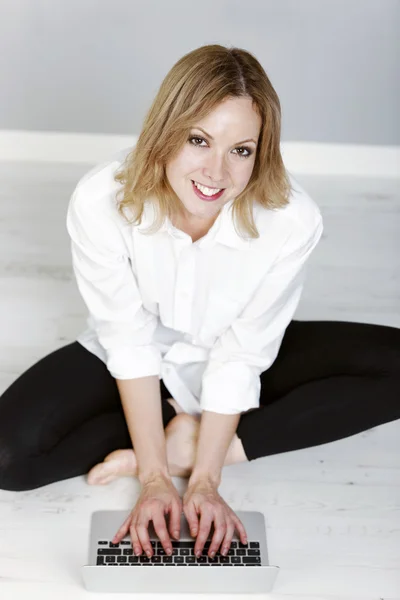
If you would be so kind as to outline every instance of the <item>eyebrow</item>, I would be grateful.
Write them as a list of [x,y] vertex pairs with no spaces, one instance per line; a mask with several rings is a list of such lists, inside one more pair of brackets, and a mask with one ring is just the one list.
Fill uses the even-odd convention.
[[[214,140],[215,139],[202,128],[196,126],[195,129],[199,129],[200,130],[208,137],[212,140]],[[252,141],[253,142],[256,144],[258,143],[252,138],[249,139],[247,139],[240,142],[237,142],[237,145]]]

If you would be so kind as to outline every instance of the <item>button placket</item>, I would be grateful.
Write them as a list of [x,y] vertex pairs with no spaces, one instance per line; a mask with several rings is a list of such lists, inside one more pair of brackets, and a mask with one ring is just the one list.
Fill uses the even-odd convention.
[[192,300],[194,291],[195,273],[195,252],[193,252],[192,247],[182,249],[177,265],[176,280],[175,311],[174,320],[176,328],[181,331],[189,332],[191,328],[192,314]]

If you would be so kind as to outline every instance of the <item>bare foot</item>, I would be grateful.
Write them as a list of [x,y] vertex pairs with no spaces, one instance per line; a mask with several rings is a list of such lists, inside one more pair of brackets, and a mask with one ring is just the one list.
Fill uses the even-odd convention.
[[[165,428],[167,460],[170,476],[189,477],[193,469],[200,427],[200,417],[195,417],[186,413],[176,415]],[[87,480],[90,485],[105,485],[117,478],[123,476],[137,477],[137,460],[133,449],[122,449],[114,451],[107,456],[103,462],[96,465],[89,471]],[[224,465],[229,465],[238,462],[247,461],[241,442],[235,434],[227,453]]]
[[[195,417],[186,413],[178,415],[170,421],[165,430],[166,434],[166,443],[169,471],[172,476],[189,477],[192,472],[195,462],[196,456],[196,452],[200,430],[200,417]],[[230,465],[241,462],[247,462],[248,460],[243,448],[242,442],[235,432],[227,452],[224,463],[224,467]]]
[[185,477],[189,477],[192,471],[195,462],[195,458],[200,426],[200,417],[195,417],[186,413],[182,413],[173,418],[165,428],[168,465],[171,476]]
[[[188,414],[184,413],[175,416],[168,424],[165,430],[167,459],[170,476],[176,476],[185,477],[190,475],[194,461],[199,429],[199,420]],[[87,477],[87,481],[89,485],[106,485],[117,478],[126,476],[133,477],[137,477],[137,461],[135,453],[133,449],[120,449],[114,451],[107,455],[103,462],[96,465],[90,470]]]
[[89,485],[106,485],[118,477],[131,476],[137,476],[137,463],[136,456],[133,449],[120,449],[114,451],[107,455],[103,462],[96,465],[90,470],[87,477],[87,481]]

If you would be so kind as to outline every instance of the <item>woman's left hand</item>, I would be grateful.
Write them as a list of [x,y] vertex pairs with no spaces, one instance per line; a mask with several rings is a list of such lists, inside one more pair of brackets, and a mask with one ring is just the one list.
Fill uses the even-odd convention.
[[[227,504],[219,494],[215,485],[207,481],[201,481],[190,485],[183,497],[183,511],[188,522],[192,536],[197,536],[194,552],[196,556],[203,551],[204,544],[208,537],[214,521],[214,534],[209,549],[208,556],[213,557],[221,546],[221,554],[227,554],[231,544],[235,529],[238,530],[240,539],[243,544],[247,544],[247,535],[243,524],[234,512]],[[200,515],[200,523],[199,523],[197,515]]]

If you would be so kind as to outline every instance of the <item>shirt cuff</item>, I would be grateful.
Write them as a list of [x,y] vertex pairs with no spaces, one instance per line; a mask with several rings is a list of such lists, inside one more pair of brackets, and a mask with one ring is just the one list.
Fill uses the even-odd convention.
[[116,379],[134,379],[149,376],[156,375],[160,376],[161,372],[161,352],[153,345],[145,346],[119,346],[115,349],[110,349],[106,351],[106,361],[107,367],[111,375]]
[[202,380],[202,390],[200,400],[200,405],[201,409],[222,414],[236,414],[260,407],[259,401],[261,386],[260,377],[257,369],[250,366],[242,362],[234,361],[226,363],[217,363],[214,361],[210,361],[205,369]]

